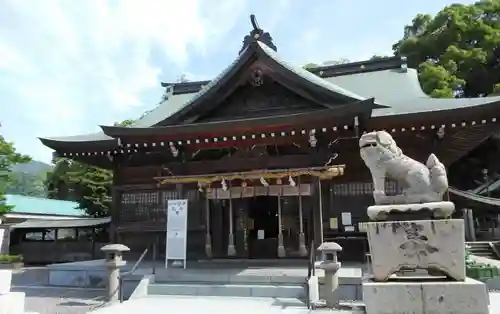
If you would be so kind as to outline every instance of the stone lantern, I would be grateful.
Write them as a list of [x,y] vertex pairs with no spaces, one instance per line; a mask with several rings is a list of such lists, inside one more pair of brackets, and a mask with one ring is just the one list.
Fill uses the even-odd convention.
[[326,302],[327,307],[333,308],[337,306],[339,302],[338,296],[335,292],[339,285],[338,272],[341,267],[341,264],[338,260],[338,252],[342,251],[342,247],[338,244],[334,242],[324,242],[318,247],[318,251],[321,252],[322,257],[318,267],[324,270],[325,274]]
[[108,271],[107,283],[108,293],[108,302],[115,302],[119,301],[120,283],[120,268],[126,264],[126,261],[123,260],[123,252],[127,252],[131,250],[127,246],[120,244],[108,244],[100,249],[106,254],[105,261]]

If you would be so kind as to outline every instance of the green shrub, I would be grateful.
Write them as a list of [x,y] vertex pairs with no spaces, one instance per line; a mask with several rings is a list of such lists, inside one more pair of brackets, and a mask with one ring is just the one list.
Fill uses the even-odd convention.
[[0,263],[19,263],[23,261],[23,259],[22,255],[14,255],[0,254]]
[[466,256],[465,260],[466,264],[466,276],[470,278],[478,280],[483,281],[493,278],[499,275],[499,269],[493,265],[487,264],[483,264],[475,262],[471,257],[470,247],[466,245]]

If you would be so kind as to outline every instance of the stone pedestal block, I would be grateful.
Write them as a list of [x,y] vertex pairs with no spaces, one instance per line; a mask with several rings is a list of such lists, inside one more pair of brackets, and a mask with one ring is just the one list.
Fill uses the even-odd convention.
[[440,314],[449,313],[472,314],[489,314],[488,308],[489,302],[487,289],[484,283],[468,278],[463,282],[371,282],[363,283],[363,297],[366,307],[366,314]]
[[[393,219],[388,218],[391,214],[396,215],[417,215],[421,212],[425,212],[429,214],[430,218],[437,218],[442,219],[451,217],[455,209],[454,203],[447,201],[442,201],[438,202],[434,202],[411,204],[413,203],[403,204],[373,205],[368,207],[367,214],[371,220],[376,221],[391,220]],[[419,218],[423,220],[428,218]]]
[[10,292],[11,285],[12,271],[10,270],[0,270],[0,295],[6,294]]
[[10,293],[0,295],[0,314],[23,314],[26,312],[24,310],[25,293],[21,292],[8,292]]
[[460,219],[448,219],[446,220],[426,220],[404,221],[370,222],[366,224],[372,262],[373,276],[375,281],[386,281],[390,275],[404,267],[412,268],[438,270],[458,281],[464,281],[466,277],[465,270],[464,220]]

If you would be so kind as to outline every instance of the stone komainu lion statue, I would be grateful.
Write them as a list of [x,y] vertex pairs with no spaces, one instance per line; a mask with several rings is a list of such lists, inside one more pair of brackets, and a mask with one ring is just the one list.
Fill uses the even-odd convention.
[[[448,182],[445,167],[434,154],[429,155],[426,165],[425,165],[403,154],[402,150],[398,146],[390,134],[384,131],[379,131],[367,133],[362,135],[359,141],[360,151],[361,157],[372,174],[374,189],[374,197],[376,205],[391,204],[420,203],[442,201],[444,193],[448,190]],[[386,196],[385,191],[385,182],[386,178],[396,180],[404,189],[403,195],[394,196]]]

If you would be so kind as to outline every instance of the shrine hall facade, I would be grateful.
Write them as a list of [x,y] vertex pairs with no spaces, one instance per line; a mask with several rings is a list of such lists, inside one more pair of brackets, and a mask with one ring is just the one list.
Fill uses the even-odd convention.
[[[354,259],[362,259],[365,240],[362,223],[367,221],[366,208],[373,203],[371,177],[359,155],[358,138],[364,131],[385,130],[391,133],[405,154],[423,162],[433,152],[448,167],[499,130],[500,97],[457,99],[433,99],[422,92],[415,69],[406,68],[405,58],[397,57],[305,69],[292,65],[281,59],[269,34],[256,26],[246,38],[240,52],[229,66],[213,80],[177,83],[161,83],[166,92],[163,101],[129,127],[101,126],[102,132],[59,138],[41,138],[42,143],[56,151],[56,155],[112,170],[114,174],[112,198],[112,241],[123,243],[136,252],[142,252],[149,243],[158,241],[165,247],[167,201],[173,199],[188,199],[187,253],[189,259],[234,258],[304,258],[311,243],[318,245],[326,238],[334,239],[343,245],[347,255]],[[398,193],[398,187],[392,182],[387,182],[387,192]]]

